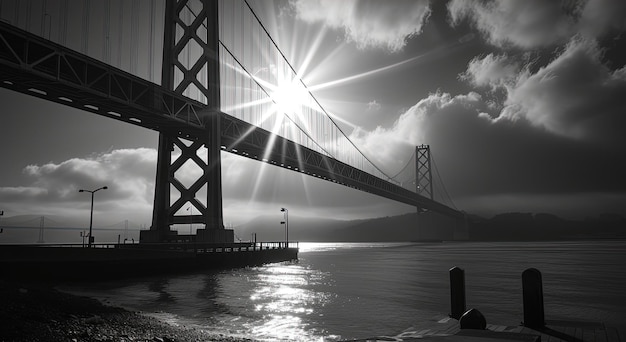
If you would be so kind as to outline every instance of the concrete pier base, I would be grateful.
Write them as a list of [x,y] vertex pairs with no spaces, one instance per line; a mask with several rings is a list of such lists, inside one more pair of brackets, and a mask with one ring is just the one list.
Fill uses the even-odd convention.
[[213,269],[237,268],[298,259],[298,248],[287,248],[284,243],[230,244],[203,244],[191,242],[176,244],[134,244],[96,245],[98,248],[83,248],[78,245],[73,246],[55,247],[31,245],[8,245],[0,246],[0,268],[2,272],[0,279],[22,279],[44,281],[78,281],[99,280],[164,274],[187,273]]

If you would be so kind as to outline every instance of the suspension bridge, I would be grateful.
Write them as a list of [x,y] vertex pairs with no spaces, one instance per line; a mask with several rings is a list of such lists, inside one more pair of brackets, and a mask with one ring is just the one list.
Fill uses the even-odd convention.
[[[223,227],[220,153],[228,152],[414,206],[419,212],[428,211],[450,218],[457,226],[464,227],[464,213],[433,198],[436,179],[447,194],[439,176],[433,179],[430,147],[418,146],[406,166],[394,175],[390,175],[377,165],[352,142],[338,118],[326,111],[298,74],[247,0],[151,0],[56,1],[36,0],[22,1],[0,0],[0,87],[160,132],[152,224],[150,229],[141,232],[141,242],[173,241],[179,238],[172,226],[191,223],[205,225],[194,236],[195,241],[233,243],[233,231]],[[177,176],[185,166],[201,170],[199,177],[191,184],[183,184]],[[297,105],[286,99],[298,98]],[[199,193],[205,191],[207,198],[200,198]]]

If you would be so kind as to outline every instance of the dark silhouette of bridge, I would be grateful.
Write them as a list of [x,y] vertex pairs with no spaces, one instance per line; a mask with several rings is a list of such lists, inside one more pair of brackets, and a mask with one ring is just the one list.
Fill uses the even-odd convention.
[[[84,0],[78,8],[69,8],[67,0],[53,3],[42,1],[0,5],[0,86],[12,90],[160,132],[152,225],[149,231],[142,231],[141,241],[156,242],[177,240],[171,225],[195,223],[206,227],[198,230],[195,240],[209,242],[233,242],[233,231],[224,228],[222,214],[221,165],[220,152],[225,151],[360,190],[463,221],[464,214],[433,199],[430,149],[426,146],[416,147],[414,176],[407,189],[371,162],[349,139],[308,90],[255,13],[247,1],[187,0],[170,0],[145,2],[131,1],[117,2]],[[306,94],[308,102],[299,106],[293,113],[277,104],[275,93],[264,83],[267,78],[279,82],[286,80]],[[192,185],[183,185],[176,176],[183,166],[190,163],[203,171]],[[197,194],[206,187],[207,199],[200,200]],[[197,153],[204,148],[208,149],[206,161]],[[182,209],[188,204],[192,205],[194,216]],[[173,189],[181,195],[172,202]],[[173,151],[180,151],[180,156],[173,158]]]

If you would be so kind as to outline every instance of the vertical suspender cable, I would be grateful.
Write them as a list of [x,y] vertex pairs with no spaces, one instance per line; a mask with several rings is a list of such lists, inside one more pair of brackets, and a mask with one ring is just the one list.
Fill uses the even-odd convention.
[[44,0],[42,5],[43,17],[43,24],[44,28],[41,30],[47,29],[47,39],[51,41],[51,34],[52,18],[47,9],[47,2],[48,1]]
[[49,37],[50,36],[46,37],[46,29],[45,31],[46,25],[46,18],[47,14],[46,9],[46,0],[43,0],[42,3],[42,9],[41,28],[41,37],[50,39],[49,38]]
[[153,60],[153,50],[154,28],[154,24],[155,10],[154,1],[150,1],[150,16],[149,20],[150,26],[150,31],[148,43],[149,43],[148,51],[149,67],[149,73],[148,78],[151,83],[154,79]]
[[[186,61],[187,61],[186,65],[187,71],[188,71],[192,68],[190,64],[191,64],[191,53],[192,45],[188,43],[192,40],[188,38],[185,48],[184,48],[186,52]],[[190,97],[196,99],[196,98],[193,94],[192,89],[189,83],[183,93]],[[193,18],[191,18],[191,12],[186,12],[186,21],[189,22],[193,22]],[[189,73],[185,72],[183,79],[187,78]]]
[[105,16],[103,24],[103,29],[105,36],[103,49],[104,57],[104,62],[110,65],[110,9],[111,5],[110,0],[105,0]]
[[[241,59],[244,63],[245,66],[246,60],[246,41],[245,43],[243,32],[246,32],[246,28],[245,23],[246,21],[243,15],[241,17],[241,30],[238,32],[241,32],[241,38],[240,36],[241,45],[241,49],[240,51],[241,55]],[[242,97],[243,103],[246,103],[246,91],[242,92]],[[252,122],[254,123],[252,114],[248,119],[248,122]]]
[[18,27],[19,27],[19,12],[20,14],[19,5],[19,0],[15,0],[15,7],[14,17],[15,21],[14,25]]
[[89,25],[89,20],[90,4],[90,0],[85,0],[83,7],[82,33],[82,44],[81,49],[84,54],[88,55],[88,47]]
[[118,18],[119,21],[117,26],[118,28],[118,41],[117,60],[117,64],[116,66],[121,69],[122,69],[122,45],[124,26],[124,2],[120,1],[119,3]]
[[31,0],[27,0],[26,5],[26,21],[24,27],[26,31],[31,32],[31,18],[32,2]]
[[62,46],[66,44],[67,36],[67,22],[68,14],[67,16],[68,7],[67,0],[62,0],[61,5],[61,7],[59,13],[60,18],[59,21],[59,42]]
[[50,40],[51,40],[51,35],[52,17],[50,16],[51,15],[47,13],[44,15],[44,19],[47,18],[47,27],[48,35],[47,39]]
[[[2,11],[2,4],[4,0],[0,0],[0,18],[2,17],[1,13]],[[8,19],[5,20],[5,21],[11,24],[17,25],[17,22],[13,23]],[[13,18],[15,19],[17,10],[14,10],[13,14]],[[7,18],[9,17],[7,14]],[[17,0],[15,1],[17,2]],[[17,3],[15,4],[17,5]]]
[[130,69],[132,74],[137,75],[137,57],[138,52],[137,43],[137,12],[138,12],[137,7],[138,2],[135,0],[133,0],[131,10],[131,57],[130,55],[131,62]]

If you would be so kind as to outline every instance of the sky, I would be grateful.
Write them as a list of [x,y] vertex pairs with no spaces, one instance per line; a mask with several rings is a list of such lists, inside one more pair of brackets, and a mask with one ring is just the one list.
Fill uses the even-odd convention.
[[[611,212],[626,216],[626,112],[626,2],[615,0],[563,1],[456,1],[292,0],[250,2],[270,33],[323,107],[346,122],[350,139],[381,168],[393,175],[410,159],[416,145],[429,144],[439,175],[455,208],[486,217],[505,212],[548,212],[567,218],[582,218]],[[0,88],[0,156],[0,209],[8,215],[46,215],[88,220],[90,197],[77,189],[93,189],[106,185],[110,188],[97,193],[93,226],[113,224],[127,219],[140,225],[150,226],[158,139],[156,132]],[[225,225],[237,226],[264,214],[282,218],[281,207],[288,207],[291,215],[343,219],[359,219],[415,212],[410,206],[223,152],[222,172]],[[451,206],[438,188],[435,198]]]

